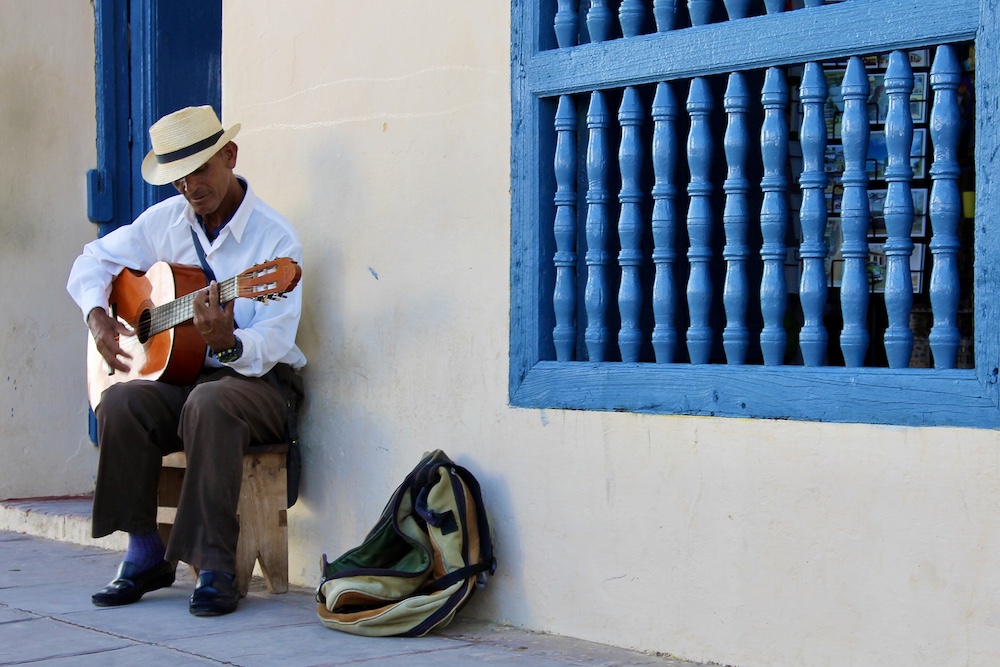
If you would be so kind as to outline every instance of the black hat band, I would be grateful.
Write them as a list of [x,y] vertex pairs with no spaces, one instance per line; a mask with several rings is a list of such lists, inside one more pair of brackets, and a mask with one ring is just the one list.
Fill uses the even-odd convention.
[[217,133],[207,138],[181,149],[164,154],[155,154],[156,162],[160,164],[164,164],[172,162],[188,157],[214,145],[216,141],[223,136],[224,131],[220,129]]

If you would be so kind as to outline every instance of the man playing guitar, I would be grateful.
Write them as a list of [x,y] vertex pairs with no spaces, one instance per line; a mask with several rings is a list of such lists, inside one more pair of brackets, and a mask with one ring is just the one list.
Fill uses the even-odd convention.
[[[303,247],[293,226],[256,196],[245,179],[235,175],[238,123],[225,131],[212,107],[187,107],[162,118],[149,129],[153,148],[142,163],[142,177],[153,185],[173,184],[179,194],[148,208],[134,221],[86,245],[72,267],[67,288],[87,319],[97,358],[108,377],[123,379],[96,391],[91,380],[91,401],[97,418],[100,455],[93,504],[92,536],[101,537],[120,529],[129,535],[128,549],[114,580],[92,597],[96,606],[114,606],[135,603],[147,592],[173,585],[175,561],[184,561],[201,571],[188,610],[206,617],[235,611],[240,596],[233,581],[239,525],[236,513],[242,476],[242,458],[249,444],[285,441],[286,400],[281,391],[298,382],[294,372],[306,363],[295,342],[302,304],[301,289],[293,289],[282,300],[267,304],[255,299],[238,299],[220,287],[249,266],[281,257],[301,265]],[[207,277],[184,302],[190,308],[187,338],[171,329],[166,334],[175,343],[193,340],[196,360],[193,375],[146,375],[145,338],[139,324],[115,313],[119,275],[141,275],[162,263],[201,267]],[[157,484],[162,456],[183,449],[188,463],[169,544],[162,544],[156,526]]]

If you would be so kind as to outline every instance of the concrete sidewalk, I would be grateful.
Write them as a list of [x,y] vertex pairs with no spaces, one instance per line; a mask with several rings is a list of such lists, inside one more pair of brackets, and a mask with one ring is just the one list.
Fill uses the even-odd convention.
[[[610,666],[707,667],[698,664],[549,635],[536,634],[459,617],[446,630],[421,638],[363,638],[329,630],[318,621],[313,591],[295,587],[283,595],[270,595],[258,578],[236,612],[222,617],[200,618],[189,615],[186,607],[195,582],[188,567],[181,565],[175,586],[147,594],[140,602],[125,607],[99,608],[92,605],[89,597],[111,579],[121,558],[121,552],[12,531],[10,515],[0,513],[0,665],[38,665],[76,667],[81,665],[130,666],[238,665],[243,666],[306,665],[398,665],[456,667],[485,662],[500,665],[563,667],[567,665]],[[45,516],[44,501],[31,501],[34,513]],[[62,522],[62,529],[73,531],[73,517]]]

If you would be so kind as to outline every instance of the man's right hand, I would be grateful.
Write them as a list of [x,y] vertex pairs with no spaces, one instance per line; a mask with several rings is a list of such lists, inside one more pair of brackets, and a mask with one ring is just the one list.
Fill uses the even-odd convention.
[[97,349],[111,368],[127,373],[131,367],[120,358],[131,359],[133,356],[120,347],[119,341],[122,336],[134,336],[133,332],[125,325],[116,319],[110,317],[104,309],[98,307],[90,311],[87,318],[87,324],[95,341]]

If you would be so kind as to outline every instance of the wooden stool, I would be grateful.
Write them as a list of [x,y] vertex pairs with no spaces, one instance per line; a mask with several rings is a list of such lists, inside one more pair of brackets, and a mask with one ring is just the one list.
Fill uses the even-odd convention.
[[[236,584],[242,597],[247,594],[255,562],[259,561],[269,593],[285,593],[288,589],[287,500],[287,444],[251,447],[243,460],[243,476],[237,513],[240,527],[236,558]],[[157,524],[160,535],[166,545],[176,517],[177,505],[186,464],[185,452],[177,452],[164,456],[158,490]]]

